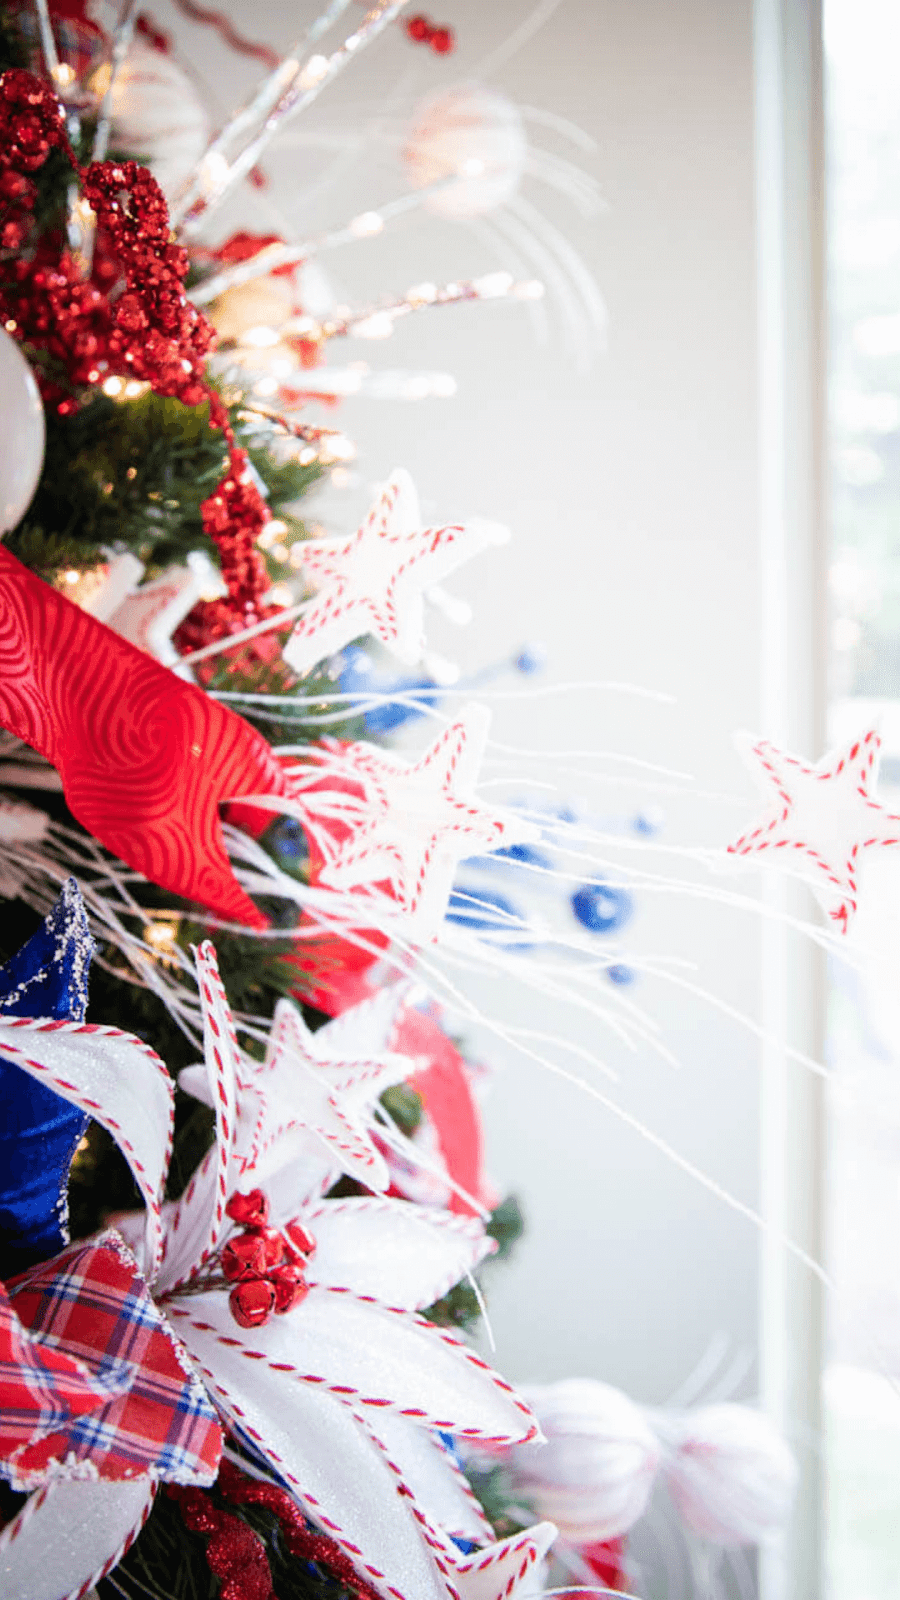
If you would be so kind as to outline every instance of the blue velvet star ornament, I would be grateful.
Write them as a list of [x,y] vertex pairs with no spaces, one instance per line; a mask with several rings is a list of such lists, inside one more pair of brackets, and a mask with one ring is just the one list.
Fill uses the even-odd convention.
[[[88,1123],[84,1113],[13,1063],[0,1058],[0,1278],[6,1279],[58,1253],[67,1242],[67,1182],[72,1157]],[[81,1022],[86,1017],[88,968],[95,948],[81,895],[74,879],[68,879],[44,923],[0,971],[0,1015],[38,1017]]]

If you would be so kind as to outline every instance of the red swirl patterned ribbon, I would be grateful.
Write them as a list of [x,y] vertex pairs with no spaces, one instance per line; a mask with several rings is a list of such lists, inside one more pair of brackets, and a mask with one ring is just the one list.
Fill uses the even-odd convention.
[[249,794],[286,792],[283,772],[264,739],[237,715],[130,644],[23,567],[9,552],[0,546],[0,724],[37,750],[59,770],[70,812],[105,847],[156,884],[247,926],[266,927],[266,920],[233,877],[222,839],[218,807],[230,798]]

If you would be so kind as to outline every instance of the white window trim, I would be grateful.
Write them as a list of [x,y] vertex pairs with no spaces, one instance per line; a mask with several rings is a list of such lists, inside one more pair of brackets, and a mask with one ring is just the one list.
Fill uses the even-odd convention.
[[[816,759],[825,749],[827,520],[825,482],[825,398],[826,372],[823,62],[821,0],[755,0],[759,349],[760,537],[763,583],[762,707],[765,732],[785,747]],[[762,1404],[788,1435],[802,1472],[792,1522],[782,1543],[760,1556],[762,1600],[820,1600],[823,1594],[824,1510],[821,1389],[825,1298],[821,1282],[783,1247],[787,1237],[820,1262],[824,1256],[825,1083],[787,1059],[784,1050],[773,1046],[764,1053],[762,1086],[761,1191],[767,1225],[761,1244],[760,1344]],[[824,1040],[825,975],[823,954],[769,920],[763,931],[762,986],[765,1030],[821,1060]],[[773,889],[781,906],[800,905],[799,897]]]

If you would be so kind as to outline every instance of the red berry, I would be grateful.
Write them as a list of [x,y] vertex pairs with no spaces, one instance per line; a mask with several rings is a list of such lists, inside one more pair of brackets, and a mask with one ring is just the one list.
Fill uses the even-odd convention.
[[289,1263],[275,1268],[269,1278],[275,1293],[275,1310],[277,1314],[284,1314],[301,1302],[308,1292],[308,1287],[301,1268],[297,1265]]
[[432,49],[437,53],[443,54],[452,52],[455,46],[455,36],[453,30],[447,27],[439,27],[432,30],[429,42]]
[[226,1278],[233,1281],[262,1276],[267,1268],[265,1245],[259,1235],[252,1233],[246,1233],[236,1237],[227,1243],[222,1251],[221,1260],[222,1270]]
[[409,37],[416,42],[426,42],[430,40],[433,32],[432,25],[424,14],[417,14],[406,22],[406,30]]
[[276,1294],[274,1286],[266,1279],[257,1278],[239,1283],[232,1290],[229,1297],[229,1304],[232,1314],[239,1325],[245,1328],[259,1327],[267,1322],[275,1306]]
[[264,1228],[268,1220],[269,1206],[267,1197],[261,1189],[255,1189],[246,1194],[236,1193],[231,1196],[226,1205],[226,1214],[233,1220],[243,1226]]
[[316,1241],[314,1236],[297,1218],[288,1223],[285,1230],[290,1243],[301,1256],[308,1257],[314,1253],[316,1248]]

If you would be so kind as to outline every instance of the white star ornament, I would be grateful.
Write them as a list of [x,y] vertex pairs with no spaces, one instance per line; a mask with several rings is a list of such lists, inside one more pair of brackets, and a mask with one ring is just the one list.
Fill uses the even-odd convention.
[[506,528],[483,519],[437,527],[422,527],[417,494],[408,471],[396,470],[356,534],[347,539],[316,539],[304,545],[302,572],[316,592],[283,650],[284,660],[299,676],[361,635],[373,635],[402,663],[412,666],[420,661],[425,650],[424,601],[426,591],[475,554],[509,539]]
[[[244,1055],[236,1044],[230,1012],[220,1019],[220,1032],[208,1042],[206,1064],[184,1069],[178,1078],[181,1089],[213,1106],[218,1093],[209,1066],[225,1039],[237,1092],[234,1168],[239,1187],[249,1187],[245,1177],[252,1170],[255,1183],[266,1182],[275,1221],[293,1216],[303,1200],[321,1192],[343,1171],[370,1189],[384,1191],[390,1183],[388,1168],[368,1129],[375,1124],[370,1109],[383,1090],[410,1077],[415,1065],[405,1057],[386,1051],[374,1040],[366,1053],[365,1027],[369,1004],[353,1009],[364,1013],[354,1031],[344,1018],[336,1041],[331,1040],[332,1023],[312,1034],[297,1007],[285,999],[278,1003],[262,1064]],[[197,956],[207,1029],[216,978],[208,976],[209,947],[203,946]]]
[[[434,939],[440,930],[458,864],[462,859],[516,843],[536,842],[540,830],[510,811],[481,804],[474,792],[491,718],[485,707],[470,703],[415,764],[363,742],[348,747],[329,770],[363,788],[366,802],[362,815],[348,811],[346,836],[337,844],[326,842],[326,861],[319,875],[322,885],[339,890],[389,883],[391,895],[379,895],[382,916],[402,915],[413,938]],[[327,821],[336,797],[326,789],[304,793],[303,804],[315,820],[317,805]]]
[[857,907],[857,874],[863,854],[870,849],[900,845],[900,816],[891,813],[873,797],[880,751],[880,736],[871,729],[847,747],[831,752],[815,766],[749,734],[736,736],[738,748],[768,802],[768,810],[759,823],[727,847],[731,855],[756,856],[808,882],[831,920],[846,933]]

